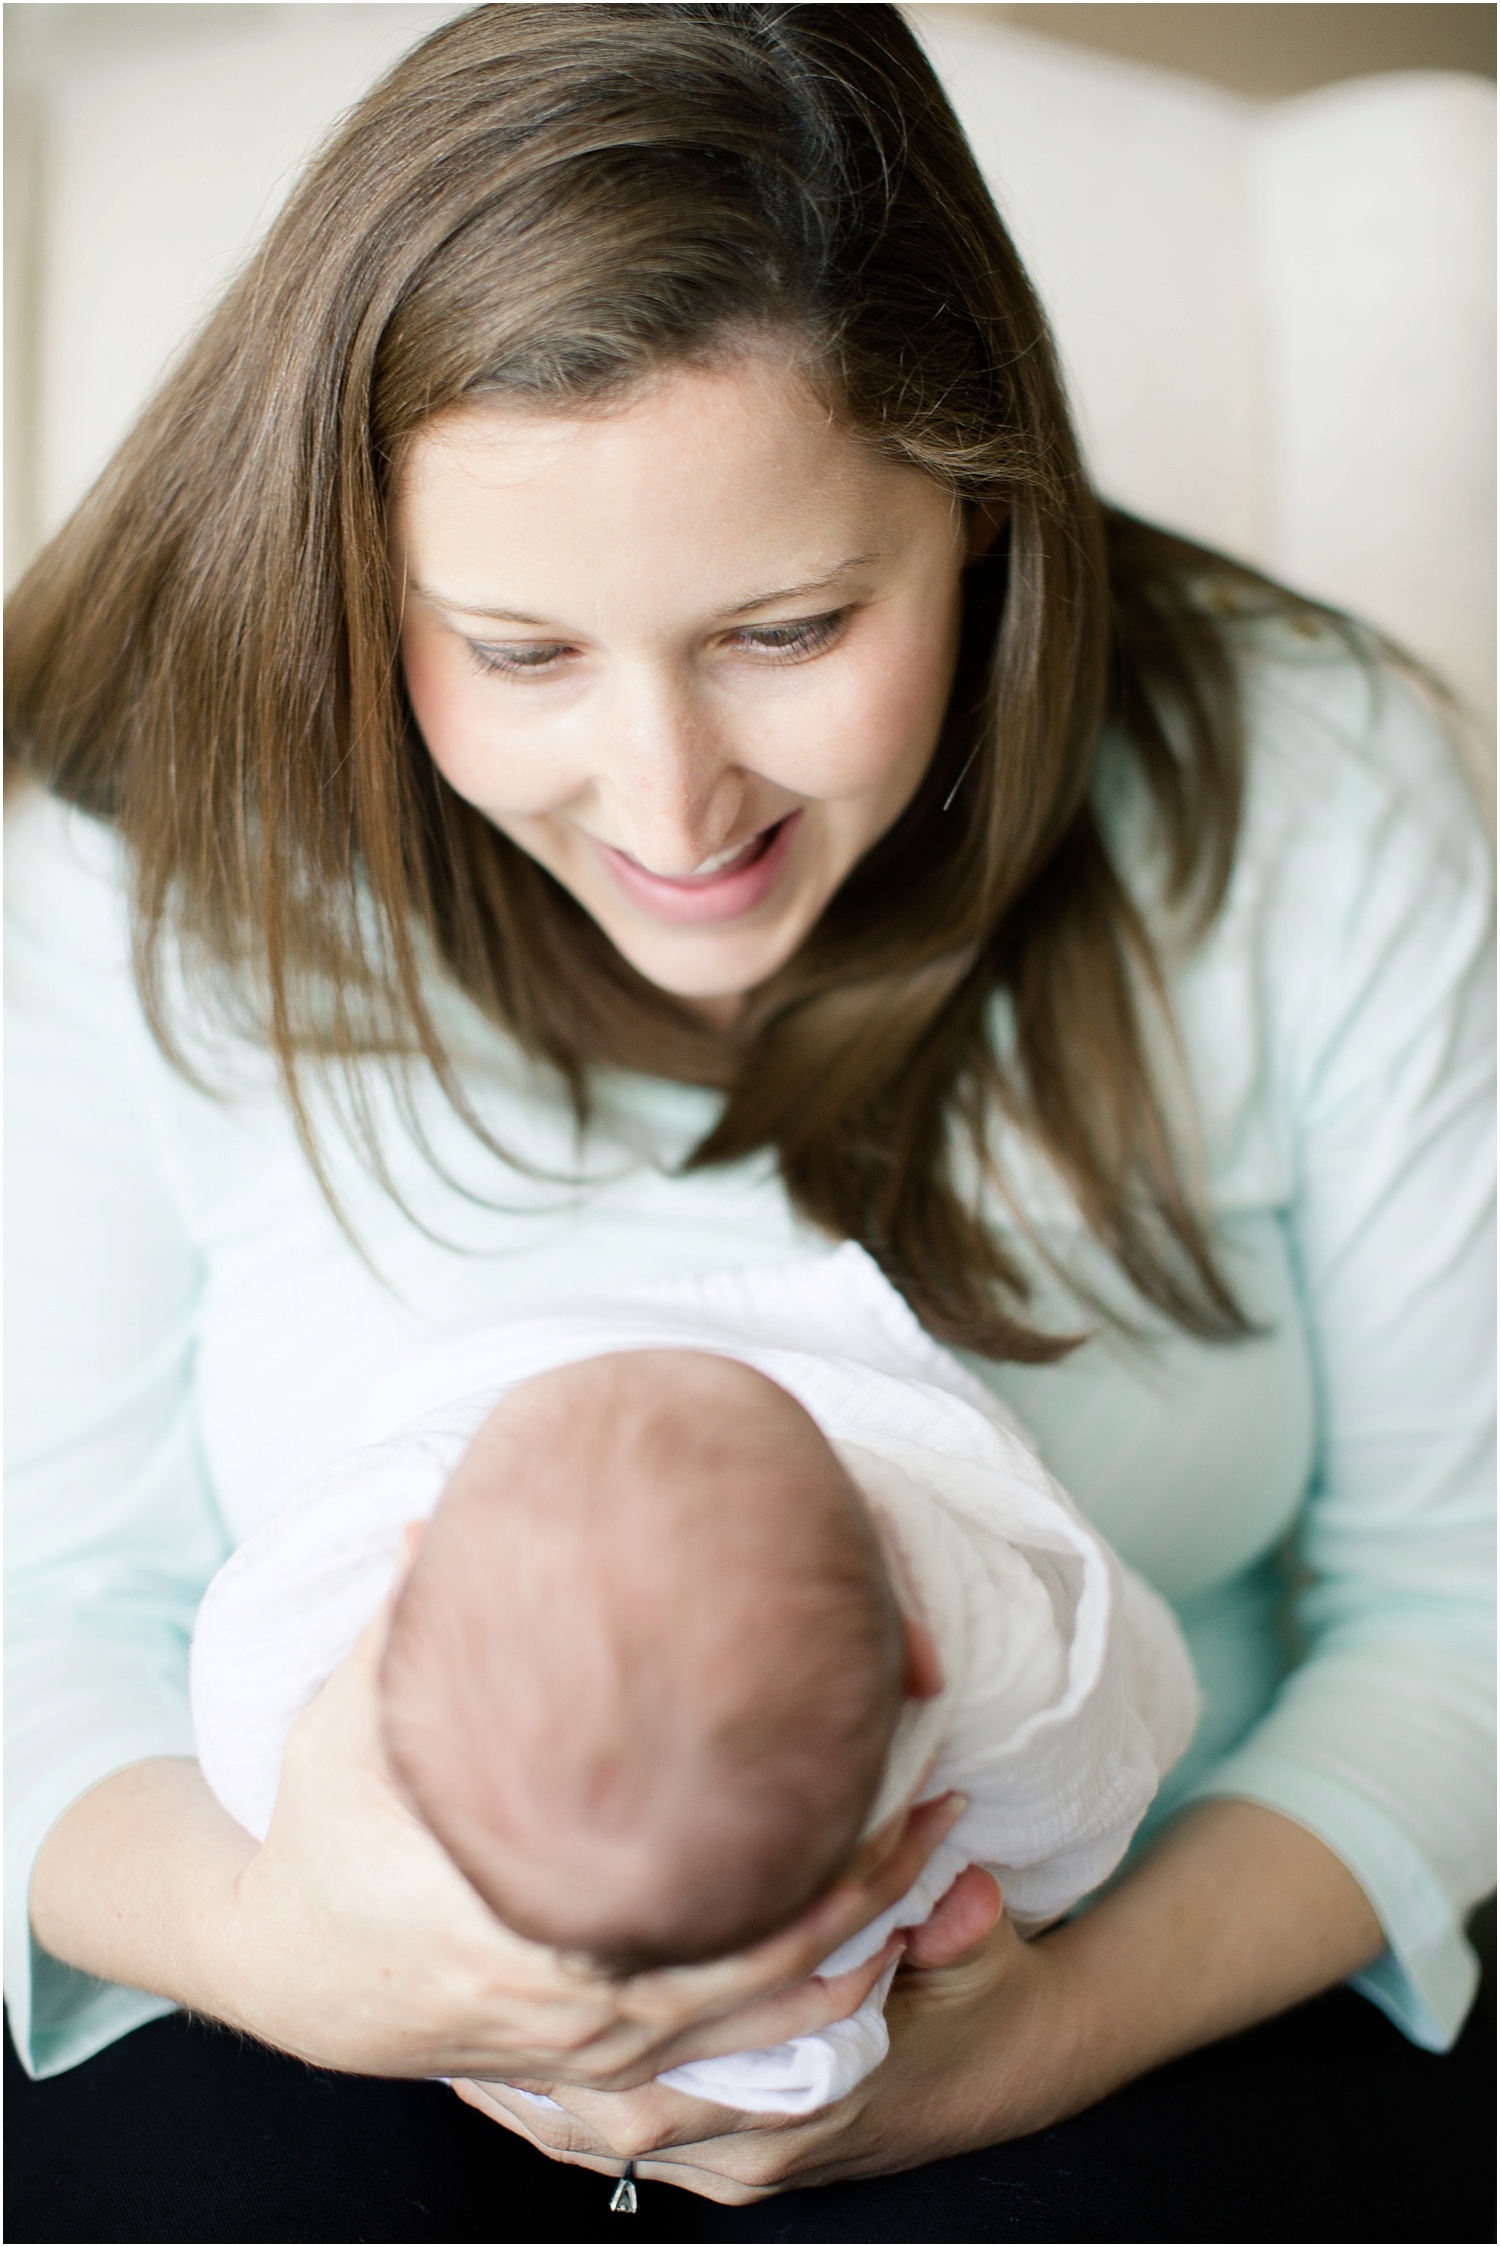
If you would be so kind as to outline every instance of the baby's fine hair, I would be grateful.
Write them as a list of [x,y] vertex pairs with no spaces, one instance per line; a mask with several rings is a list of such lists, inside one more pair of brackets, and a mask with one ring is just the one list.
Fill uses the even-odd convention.
[[520,1385],[490,1414],[446,1488],[396,1605],[381,1676],[384,1731],[393,1768],[424,1820],[497,1915],[515,1931],[623,1974],[734,1953],[792,1921],[849,1863],[877,1792],[902,1696],[905,1632],[866,1505],[812,1419],[783,1389],[734,1359],[693,1351],[635,1351],[574,1364]]

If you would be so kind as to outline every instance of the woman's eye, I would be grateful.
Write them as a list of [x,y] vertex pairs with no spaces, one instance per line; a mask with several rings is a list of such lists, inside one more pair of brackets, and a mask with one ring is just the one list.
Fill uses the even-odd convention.
[[508,645],[487,644],[470,641],[466,643],[471,658],[482,672],[516,677],[544,675],[559,668],[571,651],[565,643],[523,643]]
[[734,635],[738,644],[753,651],[786,661],[799,660],[822,652],[838,638],[850,612],[844,609],[816,618],[742,629]]
[[[842,610],[820,617],[741,629],[732,635],[733,643],[740,648],[775,661],[793,662],[813,657],[832,645],[842,632],[850,611]],[[465,642],[474,666],[483,673],[520,679],[546,677],[560,672],[575,651],[568,643],[537,642],[505,644]]]

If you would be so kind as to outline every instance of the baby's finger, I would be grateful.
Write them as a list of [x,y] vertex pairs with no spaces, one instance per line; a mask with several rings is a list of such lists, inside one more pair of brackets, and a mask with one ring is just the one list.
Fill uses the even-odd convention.
[[997,1881],[983,1867],[973,1864],[961,1872],[928,1921],[908,1931],[905,1966],[920,1969],[944,1968],[963,1958],[990,1934],[1002,1916],[1004,1906]]

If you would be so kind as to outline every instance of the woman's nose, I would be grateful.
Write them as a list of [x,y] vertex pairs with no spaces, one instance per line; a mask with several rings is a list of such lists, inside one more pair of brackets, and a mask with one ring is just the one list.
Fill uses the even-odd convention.
[[652,680],[620,692],[605,722],[597,770],[599,790],[609,812],[607,839],[654,873],[676,878],[695,872],[733,837],[744,799],[745,777],[723,735],[690,687]]

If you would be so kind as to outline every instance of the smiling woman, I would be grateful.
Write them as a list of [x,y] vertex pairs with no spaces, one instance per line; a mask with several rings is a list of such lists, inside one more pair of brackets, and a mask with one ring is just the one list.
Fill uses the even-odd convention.
[[[1025,1312],[1033,1281],[958,1180],[994,1166],[993,1119],[1009,1111],[1037,1142],[1137,1291],[1188,1331],[1226,1339],[1249,1331],[1203,1226],[1147,1050],[1157,947],[1103,840],[1092,784],[1107,709],[1162,823],[1171,909],[1206,925],[1228,880],[1243,785],[1243,731],[1220,609],[1309,620],[1318,613],[1245,570],[1101,509],[1083,476],[1043,315],[916,42],[867,15],[851,48],[839,18],[803,17],[824,90],[808,92],[785,18],[709,11],[566,20],[583,43],[562,82],[561,20],[513,10],[502,68],[497,19],[481,10],[418,50],[332,143],[106,475],[11,604],[12,737],[57,788],[130,838],[143,988],[153,1029],[173,1049],[158,974],[173,930],[234,975],[262,977],[268,1036],[308,1153],[327,1179],[303,1092],[328,1064],[357,1071],[366,1051],[349,1007],[328,1005],[327,964],[379,1043],[416,1049],[460,1114],[475,1120],[423,986],[415,932],[428,928],[462,989],[565,1077],[581,1117],[601,1062],[723,1086],[729,1098],[691,1160],[711,1165],[773,1146],[800,1214],[864,1245],[945,1340],[1045,1362],[1069,1347]],[[709,631],[749,600],[843,564],[854,574],[828,654],[797,665]],[[548,662],[521,705],[506,664],[537,672],[537,653],[481,638],[438,687],[432,593],[540,616]],[[773,824],[780,831],[713,922],[668,883]],[[653,47],[649,96],[616,52],[609,22]],[[796,736],[778,755],[768,714],[750,742],[726,714],[754,702]],[[991,1032],[1000,992],[1014,1022],[1008,1063]],[[388,235],[403,247],[377,274],[370,246]]]
[[[769,339],[716,367],[665,374],[625,408],[569,422],[484,403],[447,417],[413,441],[401,481],[395,556],[407,587],[401,649],[413,711],[433,760],[453,789],[563,883],[644,979],[727,1022],[796,951],[854,867],[906,809],[933,759],[958,652],[962,568],[974,538],[944,487],[851,441],[788,354]],[[497,586],[521,556],[522,585]]]
[[[481,8],[446,24],[347,117],[90,496],[18,588],[7,676],[11,767],[9,1996],[18,2049],[38,2076],[80,2071],[111,2181],[123,2147],[204,2180],[229,2146],[255,2184],[211,2221],[195,2198],[182,2237],[242,2237],[270,2170],[301,2238],[317,2173],[338,2179],[322,2235],[340,2236],[370,2167],[351,2140],[296,2159],[282,2117],[376,2112],[358,2076],[452,2079],[491,2122],[558,2159],[743,2204],[794,2185],[882,2177],[834,2233],[929,2231],[932,2165],[1079,2117],[1109,2092],[1273,2016],[1324,2119],[1326,2080],[1390,2117],[1406,2083],[1394,2031],[1354,2000],[1321,1998],[1351,1977],[1417,2046],[1456,2037],[1476,1985],[1463,1915],[1491,1881],[1489,862],[1414,672],[1372,635],[1211,553],[1104,507],[1089,486],[1037,301],[922,51],[893,8],[685,1]],[[969,1354],[1105,1536],[1174,1605],[1204,1694],[1197,1738],[1163,1790],[1148,1845],[1082,1916],[1028,1940],[961,1874],[894,1988],[888,2060],[847,2098],[797,2122],[730,2114],[653,2081],[664,2070],[815,2031],[847,2014],[879,1963],[824,1984],[814,1969],[911,1887],[953,1807],[913,1799],[793,1925],[737,1957],[613,1984],[519,1940],[483,1904],[394,1785],[379,1746],[379,1615],[287,1744],[274,1816],[258,1846],[209,1795],[194,1762],[183,1672],[193,1618],[224,1555],[356,1440],[391,1369],[461,1320],[568,1294],[864,1247],[930,1333]],[[211,2133],[167,2084],[180,2006],[349,2081],[235,2051]],[[1282,2141],[1253,2066],[1250,2095],[1214,2105],[1211,2213],[1195,2236],[1235,2236],[1224,2185]],[[1173,2177],[1197,2124],[1166,2090],[1149,2159],[1098,2154],[1116,2237],[1152,2237],[1123,2172]],[[363,2234],[410,2237],[450,2164],[440,2151],[404,2192],[360,2202]],[[960,2175],[954,2236],[994,2235],[986,2172]],[[494,2236],[489,2182],[461,2221],[431,2236]],[[109,2182],[87,2181],[76,2236],[101,2237]],[[1329,2119],[1340,2189],[1365,2142]]]

